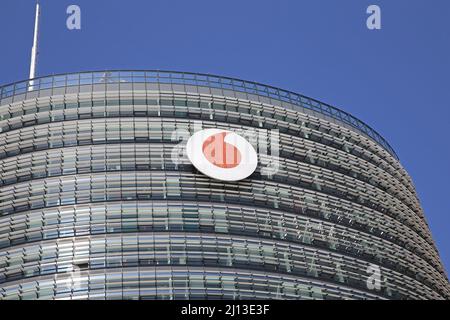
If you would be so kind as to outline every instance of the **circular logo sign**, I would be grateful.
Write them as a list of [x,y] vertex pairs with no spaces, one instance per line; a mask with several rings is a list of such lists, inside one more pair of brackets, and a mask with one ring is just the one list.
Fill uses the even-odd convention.
[[239,135],[230,131],[218,129],[206,129],[197,132],[191,136],[187,143],[186,148],[187,155],[192,164],[202,173],[212,178],[224,181],[236,181],[241,180],[251,175],[255,170],[257,166],[257,153],[251,144],[245,139]]

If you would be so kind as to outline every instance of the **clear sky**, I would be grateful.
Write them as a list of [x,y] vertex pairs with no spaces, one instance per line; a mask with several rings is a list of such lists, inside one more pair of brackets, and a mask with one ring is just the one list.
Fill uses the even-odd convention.
[[[450,0],[270,0],[216,0],[42,0],[41,46],[38,75],[86,70],[111,69],[161,69],[210,73],[229,76],[266,83],[308,95],[346,110],[372,126],[387,139],[397,152],[403,165],[413,178],[430,226],[446,268],[450,270],[450,73]],[[21,80],[28,76],[34,14],[34,0],[0,0],[0,84]],[[380,5],[382,14],[382,30],[371,31],[366,28],[366,8],[371,4]],[[66,27],[66,9],[72,3],[81,7],[82,25],[80,31],[69,31]]]

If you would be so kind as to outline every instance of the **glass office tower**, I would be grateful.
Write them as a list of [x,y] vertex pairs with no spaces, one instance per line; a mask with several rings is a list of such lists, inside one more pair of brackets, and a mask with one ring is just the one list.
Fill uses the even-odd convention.
[[[49,76],[0,87],[0,299],[405,299],[450,299],[449,284],[411,180],[388,143],[370,127],[346,112],[302,95],[257,83],[210,75],[159,71],[102,71]],[[195,169],[183,154],[184,139],[200,128],[218,128],[238,132],[253,131],[259,138],[251,142],[259,154],[258,168],[249,178],[236,182],[224,182],[209,178]],[[267,174],[265,163],[276,163],[275,170]]]

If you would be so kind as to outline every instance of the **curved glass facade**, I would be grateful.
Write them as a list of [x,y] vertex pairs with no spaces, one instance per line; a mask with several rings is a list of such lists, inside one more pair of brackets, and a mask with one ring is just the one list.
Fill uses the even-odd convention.
[[[251,82],[208,75],[157,71],[104,71],[51,76],[0,87],[0,299],[265,299],[450,299],[448,281],[411,180],[388,143],[370,127],[339,109],[291,92]],[[224,182],[211,179],[197,171],[182,152],[187,137],[203,127],[251,133],[259,138],[250,141],[259,153],[258,169],[248,178],[237,182]],[[276,170],[267,170],[267,164],[275,164]]]

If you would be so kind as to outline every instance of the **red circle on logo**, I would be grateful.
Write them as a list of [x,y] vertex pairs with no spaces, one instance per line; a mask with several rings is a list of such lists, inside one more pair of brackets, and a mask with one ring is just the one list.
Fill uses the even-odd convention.
[[207,160],[216,166],[226,169],[234,168],[238,166],[241,161],[241,154],[239,150],[234,146],[225,142],[224,140],[226,135],[229,133],[223,132],[212,135],[205,140],[202,147],[202,151]]

